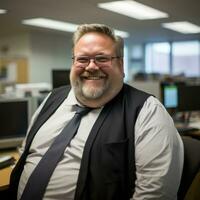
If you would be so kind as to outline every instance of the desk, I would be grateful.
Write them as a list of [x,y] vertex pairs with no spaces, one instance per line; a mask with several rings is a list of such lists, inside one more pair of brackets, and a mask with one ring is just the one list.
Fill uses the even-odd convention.
[[192,122],[190,122],[189,126],[192,127],[199,129],[199,130],[191,132],[189,135],[190,136],[195,138],[200,139],[200,118],[197,118],[199,119]]
[[[190,136],[195,138],[200,139],[200,119],[199,117],[197,118],[193,121],[193,120],[187,124],[187,125],[182,122],[176,123],[175,121],[175,125],[177,129],[180,129],[185,127],[186,129],[186,130],[182,132],[178,132],[181,134],[179,135],[186,136]],[[191,129],[190,131],[190,128],[193,128],[197,130],[193,130]],[[188,126],[188,131],[187,129]]]
[[[0,187],[4,186],[9,184],[10,175],[13,168],[13,166],[10,166],[3,169],[0,169]],[[1,150],[0,152],[0,156],[10,155],[14,157],[17,161],[19,159],[19,155],[16,149],[14,150],[7,150],[5,151]]]
[[188,136],[189,136],[200,140],[200,130],[196,131],[194,131],[187,134],[185,135]]
[[183,136],[189,136],[200,140],[200,129],[198,130],[199,129],[195,130],[192,130],[188,129],[187,131],[187,129],[181,132],[178,128],[180,127],[177,127],[177,129],[180,135]]

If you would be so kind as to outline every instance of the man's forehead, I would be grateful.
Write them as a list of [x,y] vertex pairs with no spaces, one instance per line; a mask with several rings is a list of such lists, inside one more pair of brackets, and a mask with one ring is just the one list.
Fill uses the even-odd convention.
[[104,41],[112,43],[114,43],[114,41],[107,35],[103,33],[95,32],[88,32],[90,33],[85,33],[85,34],[81,36],[75,45],[79,44],[79,43],[84,41],[85,42],[91,43],[92,42],[99,42]]
[[100,53],[98,52],[102,51],[102,53],[107,53],[105,52],[103,51],[109,51],[108,53],[112,53],[113,52],[110,52],[115,50],[115,46],[113,40],[109,37],[104,34],[94,33],[88,33],[84,35],[83,35],[75,45],[74,48],[74,52],[80,52],[80,51],[84,53],[85,52],[91,51],[91,53],[96,51],[96,52]]

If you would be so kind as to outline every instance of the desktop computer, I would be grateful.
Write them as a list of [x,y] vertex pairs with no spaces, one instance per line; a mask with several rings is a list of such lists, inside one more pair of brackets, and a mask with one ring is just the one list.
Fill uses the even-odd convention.
[[70,77],[69,79],[70,74],[70,70],[68,69],[64,70],[66,69],[55,69],[53,70],[52,71],[52,88],[56,88],[64,85],[70,85]]
[[[190,85],[186,83],[181,82],[180,84],[179,82],[167,83],[166,82],[161,84],[162,103],[166,108],[173,118],[179,132],[184,134],[188,132],[197,131],[199,128],[191,126],[190,122],[191,113],[194,112],[199,112],[200,110],[200,94],[199,96],[200,90],[200,85]],[[177,117],[177,116],[181,116],[182,117]],[[181,112],[181,115],[177,115],[180,114]]]
[[30,119],[35,109],[33,107],[32,102],[30,98],[0,98],[0,149],[10,148],[14,148],[20,145],[25,137]]

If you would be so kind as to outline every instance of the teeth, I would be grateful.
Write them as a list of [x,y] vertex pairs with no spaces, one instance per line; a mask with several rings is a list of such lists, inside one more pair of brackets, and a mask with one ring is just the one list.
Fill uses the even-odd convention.
[[85,77],[88,79],[93,80],[98,80],[102,78],[100,77]]

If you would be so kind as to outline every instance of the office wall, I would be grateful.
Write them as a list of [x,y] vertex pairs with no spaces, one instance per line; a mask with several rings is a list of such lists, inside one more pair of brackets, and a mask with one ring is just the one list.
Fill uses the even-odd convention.
[[40,32],[34,32],[36,33],[31,33],[30,38],[30,42],[31,46],[30,47],[31,51],[30,62],[30,82],[46,82],[50,83],[51,81],[51,70],[54,69],[69,69],[71,66],[71,47],[72,45],[71,40],[71,36],[52,34],[48,34]]
[[[8,35],[0,38],[0,56],[3,57],[29,57],[30,55],[30,38],[28,33],[20,33],[22,34],[18,34]],[[7,48],[7,51],[6,51],[2,49]]]
[[[67,69],[71,67],[71,48],[72,44],[71,39],[71,34],[67,35],[58,34],[54,33],[40,32],[33,32],[31,33],[25,33],[9,35],[5,37],[0,37],[0,57],[10,57],[8,58],[17,57],[24,57],[28,59],[28,75],[29,79],[28,82],[33,83],[42,82],[46,82],[51,83],[51,69]],[[6,53],[2,50],[7,48]]]

